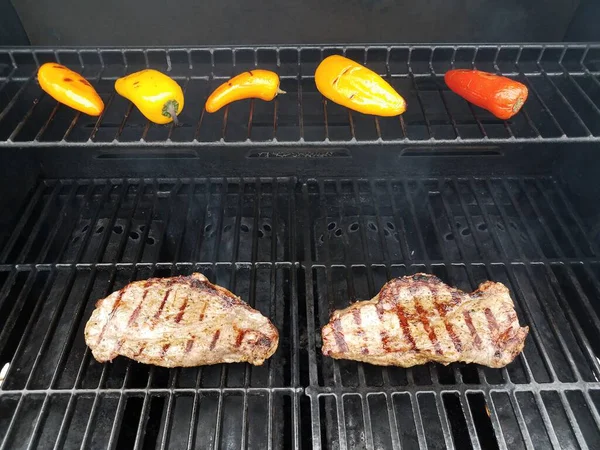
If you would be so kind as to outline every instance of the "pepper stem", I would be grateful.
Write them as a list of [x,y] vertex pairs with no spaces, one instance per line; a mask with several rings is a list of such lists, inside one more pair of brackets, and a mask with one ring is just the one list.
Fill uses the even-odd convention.
[[162,110],[162,114],[163,116],[172,118],[174,125],[178,127],[179,123],[177,116],[177,112],[179,108],[179,103],[175,100],[168,100],[164,105]]
[[287,92],[283,90],[278,87],[276,93],[276,94],[280,95],[281,94],[286,94]]

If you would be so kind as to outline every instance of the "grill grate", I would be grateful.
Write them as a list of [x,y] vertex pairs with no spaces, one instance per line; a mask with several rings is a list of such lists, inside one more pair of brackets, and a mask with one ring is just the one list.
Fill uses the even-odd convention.
[[[600,45],[568,45],[384,46],[353,47],[349,46],[294,47],[132,49],[63,49],[56,51],[45,49],[0,50],[0,147],[82,146],[112,147],[119,146],[143,147],[229,146],[327,146],[337,142],[347,144],[401,144],[413,142],[435,144],[524,142],[596,142],[600,140]],[[354,113],[324,100],[316,89],[313,74],[319,60],[333,53],[342,53],[366,65],[387,78],[405,97],[409,105],[408,111],[398,118],[374,118]],[[530,90],[529,100],[521,112],[508,121],[500,121],[482,109],[472,106],[448,90],[442,75],[451,68],[475,68],[511,76],[525,83]],[[147,121],[132,104],[114,93],[114,80],[128,73],[150,67],[165,71],[180,82],[186,94],[186,106],[180,117],[183,127],[158,126]],[[35,79],[38,66],[46,61],[58,61],[80,72],[92,82],[105,102],[106,110],[100,118],[86,116],[57,103],[40,89]],[[258,66],[277,71],[282,79],[282,88],[289,93],[269,103],[251,100],[235,103],[215,114],[203,112],[204,102],[212,89],[232,75]]]
[[[0,366],[11,363],[0,390],[0,448],[41,446],[135,448],[440,448],[593,448],[600,436],[600,346],[600,317],[596,300],[600,294],[600,264],[598,244],[576,213],[560,183],[551,177],[378,179],[305,179],[289,178],[42,180],[31,192],[16,222],[0,239]],[[319,332],[332,310],[373,296],[389,278],[419,271],[432,272],[450,284],[469,291],[483,280],[496,279],[511,287],[520,319],[532,329],[523,354],[505,370],[463,364],[419,366],[411,369],[383,368],[322,357]],[[102,366],[93,360],[83,341],[83,329],[97,299],[135,279],[199,272],[233,291],[271,318],[281,332],[280,349],[262,368],[238,364],[171,370],[141,365],[123,358]]]

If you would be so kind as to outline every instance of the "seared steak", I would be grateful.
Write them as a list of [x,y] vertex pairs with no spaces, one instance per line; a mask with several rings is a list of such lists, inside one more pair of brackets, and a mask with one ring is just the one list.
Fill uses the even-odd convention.
[[378,365],[390,365],[408,367],[432,361],[447,364],[458,361],[480,364],[496,368],[509,364],[522,351],[529,328],[520,326],[508,288],[501,283],[485,282],[475,291],[469,294],[448,286],[435,276],[423,273],[390,280],[372,300],[356,302],[347,308],[333,312],[330,322],[322,329],[322,354],[338,359],[350,359]]
[[259,366],[276,351],[279,338],[278,331],[268,319],[226,289],[212,284],[203,274],[195,273],[190,276],[183,276],[168,278],[155,278],[134,282],[98,301],[85,330],[85,340],[96,360],[100,362],[112,361],[119,354],[143,363],[166,367],[185,367],[220,363],[247,362]]

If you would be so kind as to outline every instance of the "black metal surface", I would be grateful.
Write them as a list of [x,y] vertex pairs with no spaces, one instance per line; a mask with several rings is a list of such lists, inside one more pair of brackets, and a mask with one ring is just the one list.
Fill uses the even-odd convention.
[[[559,181],[550,176],[497,178],[459,177],[384,179],[372,178],[87,179],[41,180],[29,194],[0,246],[0,365],[11,364],[0,390],[0,448],[246,448],[594,448],[600,435],[600,318],[600,262],[598,246]],[[473,365],[427,365],[410,369],[383,368],[322,357],[318,332],[332,310],[374,295],[388,278],[418,271],[433,272],[449,283],[468,290],[490,278],[509,285],[522,323],[532,328],[523,354],[506,369],[491,369]],[[109,364],[96,364],[84,344],[83,328],[97,299],[135,279],[189,273],[196,270],[235,292],[271,318],[281,333],[280,349],[262,368],[238,364],[173,370],[145,366],[120,358]]]
[[[16,49],[0,50],[0,147],[45,147],[66,146],[152,148],[265,147],[322,147],[337,143],[346,146],[376,144],[404,145],[409,144],[447,145],[470,144],[600,142],[600,44],[541,45],[323,46],[317,47],[185,48],[157,49]],[[315,87],[313,75],[319,60],[332,53],[343,53],[385,76],[408,101],[408,112],[396,118],[375,118],[354,113],[324,100]],[[472,68],[506,74],[525,83],[530,89],[529,99],[520,113],[508,121],[498,120],[487,112],[471,105],[448,90],[442,76],[450,68]],[[180,118],[184,126],[160,126],[149,123],[132,104],[116,94],[113,87],[115,78],[146,67],[163,70],[179,81],[185,91],[187,101]],[[100,118],[86,116],[57,103],[40,89],[35,78],[38,65],[47,61],[58,61],[80,72],[93,83],[108,107]],[[214,114],[204,113],[203,105],[211,90],[231,75],[257,66],[277,71],[288,94],[279,96],[274,102],[248,101],[238,102]]]
[[[40,3],[33,0],[12,0],[34,45],[60,46],[69,45],[140,45],[149,46],[293,43],[312,44],[326,42],[506,42],[535,42],[562,41],[570,21],[582,0],[530,0],[526,2],[483,0],[463,0],[459,3],[436,0],[421,3],[404,0],[331,0],[324,2],[317,0],[280,0],[276,2],[265,0],[256,0],[241,5],[234,0],[179,0],[176,8],[161,0],[130,0],[125,4],[117,0],[105,0],[101,6],[91,0],[55,0],[51,3]],[[596,24],[589,21],[590,28]]]

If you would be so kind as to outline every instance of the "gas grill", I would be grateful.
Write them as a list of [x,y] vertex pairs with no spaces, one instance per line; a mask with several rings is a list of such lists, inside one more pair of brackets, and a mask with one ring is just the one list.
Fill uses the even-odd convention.
[[[265,449],[596,448],[600,438],[600,189],[596,182],[600,169],[600,44],[417,45],[154,48],[0,48],[0,193],[0,368],[5,367],[0,387],[0,448],[261,448]],[[320,332],[332,311],[374,296],[388,279],[418,272],[433,273],[449,284],[469,292],[488,278],[509,286],[520,321],[531,329],[523,354],[503,370],[465,364],[429,364],[406,369],[335,360],[322,356]],[[96,301],[133,280],[202,272],[212,281],[231,290],[272,320],[280,332],[280,348],[262,367],[234,364],[168,370],[120,358],[109,364],[97,364],[85,344],[82,332]],[[329,54],[344,54],[381,74],[407,99],[408,111],[400,117],[365,117],[324,100],[314,85],[314,69]],[[505,122],[453,95],[442,80],[450,68],[475,68],[509,76],[526,84],[531,95],[520,113]],[[132,104],[114,92],[114,79],[149,66],[178,79],[187,96],[179,127],[150,124]],[[38,66],[55,60],[83,74],[95,86],[107,106],[99,119],[75,112],[42,92],[35,78]],[[226,78],[255,66],[279,72],[285,92],[272,102],[240,101],[213,115],[202,111],[207,95]]]

